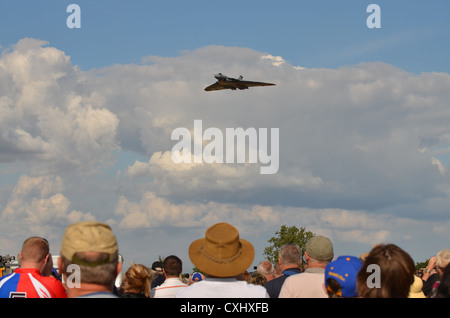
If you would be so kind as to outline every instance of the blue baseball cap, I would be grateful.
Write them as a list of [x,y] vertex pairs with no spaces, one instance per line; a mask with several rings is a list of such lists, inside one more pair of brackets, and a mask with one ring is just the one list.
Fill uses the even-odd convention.
[[203,277],[201,273],[195,272],[192,276],[192,280],[193,282],[197,282],[203,280]]
[[340,283],[341,287],[341,291],[335,294],[344,297],[357,297],[356,282],[357,275],[363,263],[359,258],[352,256],[339,256],[335,261],[331,262],[326,266],[325,273],[325,286],[329,291],[327,281],[330,277]]

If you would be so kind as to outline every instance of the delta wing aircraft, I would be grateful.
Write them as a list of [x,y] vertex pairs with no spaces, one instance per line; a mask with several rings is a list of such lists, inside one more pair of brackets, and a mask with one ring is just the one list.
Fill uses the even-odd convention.
[[250,87],[261,86],[272,86],[277,84],[261,82],[248,81],[244,81],[241,75],[238,79],[225,76],[221,73],[218,73],[213,76],[219,81],[205,88],[205,91],[211,91],[227,89],[235,90],[238,89],[242,90],[247,89]]

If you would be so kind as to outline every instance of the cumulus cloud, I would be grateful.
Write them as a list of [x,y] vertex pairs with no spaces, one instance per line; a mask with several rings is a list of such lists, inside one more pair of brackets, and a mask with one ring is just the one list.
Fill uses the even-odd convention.
[[63,180],[57,176],[47,176],[31,177],[23,174],[19,179],[0,214],[0,229],[3,236],[8,237],[21,237],[21,241],[15,243],[21,243],[26,237],[34,235],[41,235],[59,241],[62,229],[66,226],[74,222],[85,220],[91,220],[96,218],[92,214],[70,209],[71,203],[67,197],[63,194],[64,189]]
[[[445,168],[430,162],[432,153],[418,151],[424,148],[431,149],[447,142],[449,113],[446,104],[449,76],[445,74],[411,74],[384,63],[368,63],[336,69],[299,69],[288,64],[281,58],[242,48],[228,48],[212,46],[200,49],[175,58],[149,58],[152,64],[133,68],[117,65],[104,70],[105,74],[121,74],[122,83],[131,84],[127,117],[134,118],[134,132],[129,131],[131,125],[119,130],[130,132],[129,137],[120,136],[128,141],[134,136],[134,145],[149,157],[149,162],[137,161],[125,171],[134,178],[153,176],[163,191],[172,189],[174,196],[187,183],[198,185],[205,181],[199,189],[208,189],[207,193],[245,188],[286,190],[282,198],[277,191],[272,191],[272,202],[298,205],[305,201],[315,201],[318,207],[328,206],[346,208],[378,208],[397,202],[412,202],[419,196],[438,196],[442,194],[436,186],[442,182],[441,173]],[[175,143],[169,139],[174,128],[185,127],[191,129],[195,119],[202,119],[205,127],[217,127],[223,130],[235,127],[280,128],[280,171],[270,179],[259,176],[254,165],[236,166],[215,165],[173,164],[168,153]],[[222,71],[226,74],[244,74],[245,78],[275,82],[278,86],[269,88],[256,88],[249,92],[223,92],[205,93],[201,90],[211,82],[213,72]],[[174,79],[170,82],[159,78],[170,75]],[[261,192],[255,191],[255,204],[260,198]]]
[[115,213],[121,217],[120,227],[129,229],[142,228],[150,229],[167,226],[174,227],[206,227],[225,219],[230,223],[251,224],[265,227],[276,220],[276,216],[270,207],[254,206],[248,209],[239,208],[232,204],[223,204],[215,202],[202,203],[190,202],[182,204],[175,204],[162,197],[157,196],[151,192],[147,192],[142,195],[140,202],[131,202],[124,197],[120,197]]
[[[450,141],[450,112],[448,107],[450,76],[444,73],[411,74],[394,66],[382,63],[365,63],[333,69],[321,69],[292,66],[282,57],[245,48],[210,46],[184,52],[175,57],[143,56],[141,64],[117,65],[81,72],[66,53],[39,40],[23,39],[12,48],[4,50],[0,59],[0,162],[4,171],[13,166],[22,169],[14,186],[1,188],[0,204],[3,232],[22,225],[25,232],[33,228],[49,234],[52,227],[59,228],[70,222],[95,217],[100,213],[128,239],[136,231],[152,232],[170,227],[199,229],[223,219],[240,226],[244,232],[253,235],[272,235],[282,224],[289,223],[326,233],[341,242],[361,242],[365,244],[383,240],[414,241],[404,224],[418,230],[425,213],[437,218],[424,226],[438,237],[444,232],[436,219],[449,215],[445,208],[450,198],[448,168],[443,156],[447,154]],[[279,128],[279,171],[272,175],[260,175],[260,163],[211,164],[207,163],[175,164],[170,152],[176,141],[170,139],[173,130],[183,126],[191,131],[195,120],[202,120],[204,128],[211,127],[224,131],[228,128]],[[218,72],[251,80],[274,82],[276,86],[239,91],[204,92],[204,88],[214,82],[213,74]],[[135,160],[122,162],[124,152],[137,155]]]
[[0,162],[36,160],[41,163],[38,169],[53,173],[59,170],[72,169],[89,172],[96,169],[96,165],[102,165],[111,160],[111,152],[119,149],[116,138],[117,116],[102,106],[90,103],[90,95],[94,92],[83,90],[81,83],[84,76],[70,63],[70,59],[64,52],[52,47],[43,47],[48,43],[32,39],[22,39],[10,50],[4,51],[0,60],[0,96],[0,108],[2,115],[0,119]]

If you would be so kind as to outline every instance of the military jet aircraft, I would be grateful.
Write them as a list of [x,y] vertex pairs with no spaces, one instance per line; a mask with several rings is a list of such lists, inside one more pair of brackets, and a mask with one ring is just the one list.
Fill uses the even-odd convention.
[[205,88],[205,91],[211,91],[227,89],[235,90],[238,89],[242,90],[247,89],[250,87],[261,86],[272,86],[277,84],[260,82],[248,81],[242,81],[243,77],[241,76],[237,79],[225,76],[221,73],[217,73],[219,74],[214,74],[214,77],[219,81]]

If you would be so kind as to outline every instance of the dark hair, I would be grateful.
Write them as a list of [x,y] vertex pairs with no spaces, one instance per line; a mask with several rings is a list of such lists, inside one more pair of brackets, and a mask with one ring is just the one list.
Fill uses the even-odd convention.
[[182,263],[181,259],[174,255],[173,255],[166,257],[163,262],[163,267],[166,274],[166,275],[171,276],[177,276],[181,274],[182,268]]
[[440,280],[439,287],[438,285],[437,291],[436,298],[450,298],[450,265],[447,265]]
[[327,291],[329,298],[342,298],[341,294],[342,290],[341,284],[336,280],[332,278],[328,278],[326,282],[327,290]]
[[[367,298],[407,298],[409,294],[411,284],[414,282],[415,267],[414,262],[408,253],[399,247],[393,244],[382,244],[376,246],[371,250],[357,276],[357,290],[360,297]],[[378,265],[380,277],[374,277],[379,280],[379,286],[369,286],[368,282],[372,273],[371,268],[367,268],[372,265]]]

